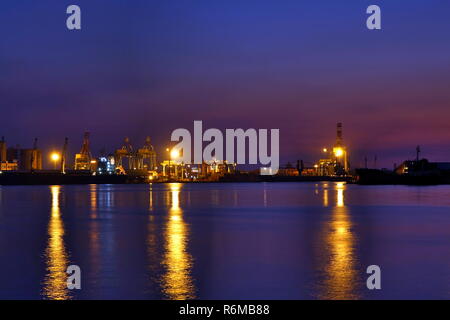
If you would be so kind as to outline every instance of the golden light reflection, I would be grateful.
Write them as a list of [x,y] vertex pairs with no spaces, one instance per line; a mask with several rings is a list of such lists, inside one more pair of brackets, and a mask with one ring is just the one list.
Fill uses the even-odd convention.
[[61,215],[59,199],[61,186],[51,186],[50,189],[51,190],[52,202],[49,225],[48,226],[48,237],[49,235],[48,245],[46,251],[46,257],[47,273],[44,282],[43,294],[46,299],[57,300],[66,300],[71,298],[71,297],[67,288],[67,276],[66,271],[68,264],[68,256],[65,248],[63,236],[64,236],[64,227]]
[[171,199],[170,202],[170,208],[172,213],[171,215],[172,217],[175,213],[178,214],[176,215],[181,214],[180,203],[180,199],[179,197],[181,188],[181,184],[177,183],[174,183],[170,184],[170,189],[171,191],[169,199]]
[[153,188],[152,184],[150,184],[149,193],[149,211],[153,211]]
[[96,219],[97,217],[97,206],[98,202],[97,191],[97,185],[95,184],[91,184],[90,187],[90,216],[92,219]]
[[324,189],[323,196],[323,205],[326,207],[328,207],[329,203],[328,193],[328,189]]
[[324,271],[324,279],[320,286],[320,299],[333,299],[337,300],[348,299],[358,299],[357,287],[360,275],[357,272],[356,267],[357,259],[355,250],[356,242],[356,238],[352,231],[352,223],[347,208],[344,203],[344,192],[346,187],[344,183],[337,183],[335,188],[336,192],[336,206],[333,207],[331,219],[324,225],[324,231],[321,236],[324,244],[320,262],[322,265],[320,269]]
[[92,184],[89,186],[90,194],[90,216],[91,220],[89,223],[89,245],[91,260],[91,264],[91,275],[97,276],[100,271],[99,259],[100,251],[100,236],[98,214],[98,188],[96,184]]
[[192,299],[195,298],[195,291],[191,275],[192,265],[192,258],[187,251],[188,236],[189,232],[188,227],[183,219],[183,213],[180,207],[180,192],[182,185],[178,183],[170,183],[170,189],[171,203],[165,231],[165,252],[163,260],[163,264],[166,268],[166,272],[163,276],[162,280],[164,293],[169,299],[176,300]]
[[344,195],[345,185],[343,182],[339,182],[336,184],[337,196],[337,207],[344,207]]

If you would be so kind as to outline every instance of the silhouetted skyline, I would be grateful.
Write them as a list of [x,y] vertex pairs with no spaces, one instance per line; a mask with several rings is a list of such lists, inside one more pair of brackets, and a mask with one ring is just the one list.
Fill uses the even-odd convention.
[[447,40],[450,23],[448,16],[450,4],[439,0],[398,2],[377,1],[382,8],[383,30],[371,32],[365,28],[367,1],[284,1],[232,2],[138,1],[78,1],[73,2],[82,8],[83,27],[81,31],[68,31],[65,27],[65,3],[54,1],[27,2],[5,1],[1,4],[0,18],[2,29],[0,40],[0,112],[2,120],[0,135],[4,135],[10,146],[30,147],[37,136],[43,152],[62,147],[65,136],[69,137],[71,154],[80,149],[84,130],[91,131],[92,152],[97,153],[103,148],[111,152],[120,145],[126,135],[138,147],[148,134],[160,153],[167,147],[172,129],[191,128],[194,120],[202,120],[207,128],[280,128],[281,164],[298,159],[312,161],[319,157],[322,148],[334,143],[336,122],[344,123],[344,140],[349,148],[352,165],[362,165],[366,154],[370,160],[377,154],[379,166],[391,167],[391,163],[414,157],[416,145],[423,145],[423,156],[437,161],[450,160],[450,44]]

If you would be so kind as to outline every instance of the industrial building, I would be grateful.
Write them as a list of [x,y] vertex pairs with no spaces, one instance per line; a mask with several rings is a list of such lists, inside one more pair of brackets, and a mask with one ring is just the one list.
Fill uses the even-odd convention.
[[2,139],[0,141],[0,162],[6,162],[7,160],[7,149],[6,142],[4,137],[2,137]]
[[38,149],[32,148],[34,149],[21,149],[20,151],[19,170],[23,171],[42,170],[42,154],[40,150]]
[[[123,145],[112,154],[93,157],[90,148],[90,133],[85,131],[80,152],[75,153],[73,166],[67,169],[68,149],[68,138],[65,138],[64,144],[60,150],[53,150],[49,154],[49,160],[53,163],[52,171],[57,171],[64,175],[89,175],[93,176],[114,175],[127,175],[130,181],[142,181],[146,179],[156,181],[176,180],[181,181],[192,181],[196,180],[207,181],[217,181],[225,175],[231,175],[236,173],[236,164],[217,160],[206,161],[200,164],[186,164],[181,161],[179,155],[174,155],[174,150],[170,150],[170,159],[164,161],[158,166],[156,150],[151,143],[150,137],[146,137],[143,146],[137,149],[132,145],[129,138],[125,138]],[[27,149],[20,148],[19,146],[7,148],[6,140],[2,138],[0,142],[0,171],[34,171],[40,170],[42,174],[50,174],[42,169],[42,152],[37,147],[37,139],[35,139],[33,148]]]
[[426,159],[420,159],[420,154],[421,150],[420,146],[416,146],[416,160],[406,160],[400,165],[394,168],[394,173],[398,175],[422,175],[420,176],[429,175],[439,175],[443,173],[447,175],[450,173],[450,162],[430,162]]
[[349,171],[349,165],[347,148],[344,144],[343,139],[343,130],[342,123],[337,123],[336,132],[336,142],[332,148],[323,147],[322,151],[325,156],[324,158],[320,159],[315,163],[313,168],[303,168],[302,175],[307,176],[344,176],[348,175]]
[[7,146],[4,136],[0,141],[0,171],[11,171],[18,170],[18,162],[16,161],[8,161],[7,154]]
[[21,149],[19,146],[7,148],[7,144],[3,136],[0,142],[0,170],[3,171],[18,171],[16,170],[27,171],[42,170],[42,153],[37,147],[37,139],[35,139],[33,148],[29,149]]

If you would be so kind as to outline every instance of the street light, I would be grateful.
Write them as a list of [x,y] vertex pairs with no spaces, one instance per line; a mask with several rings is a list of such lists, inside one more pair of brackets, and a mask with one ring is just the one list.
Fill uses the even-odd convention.
[[57,153],[55,152],[51,154],[51,159],[54,163],[54,168],[56,171],[57,167],[57,162],[60,158],[60,155]]

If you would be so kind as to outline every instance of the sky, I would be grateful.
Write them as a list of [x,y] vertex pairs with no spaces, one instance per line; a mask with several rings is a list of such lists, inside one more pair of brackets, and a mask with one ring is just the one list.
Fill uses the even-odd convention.
[[[204,128],[255,128],[280,129],[280,153],[282,163],[302,159],[309,163],[320,157],[322,148],[334,144],[336,122],[343,122],[345,140],[353,167],[363,165],[365,156],[371,161],[377,155],[378,166],[391,168],[393,164],[415,156],[415,145],[421,145],[423,156],[435,161],[450,161],[450,18],[450,3],[446,0],[375,0],[241,1],[121,0],[3,0],[0,5],[0,135],[5,137],[9,146],[31,147],[35,136],[39,138],[39,146],[45,153],[62,147],[65,137],[69,137],[70,153],[79,152],[84,131],[90,131],[92,153],[97,156],[102,149],[111,152],[120,147],[126,135],[137,148],[143,145],[146,136],[150,136],[160,155],[169,144],[171,132],[177,128],[193,129],[193,120],[202,120]],[[82,31],[69,31],[66,27],[66,7],[72,4],[80,5],[82,13]],[[380,5],[382,12],[382,31],[366,29],[366,8],[372,4]]]

